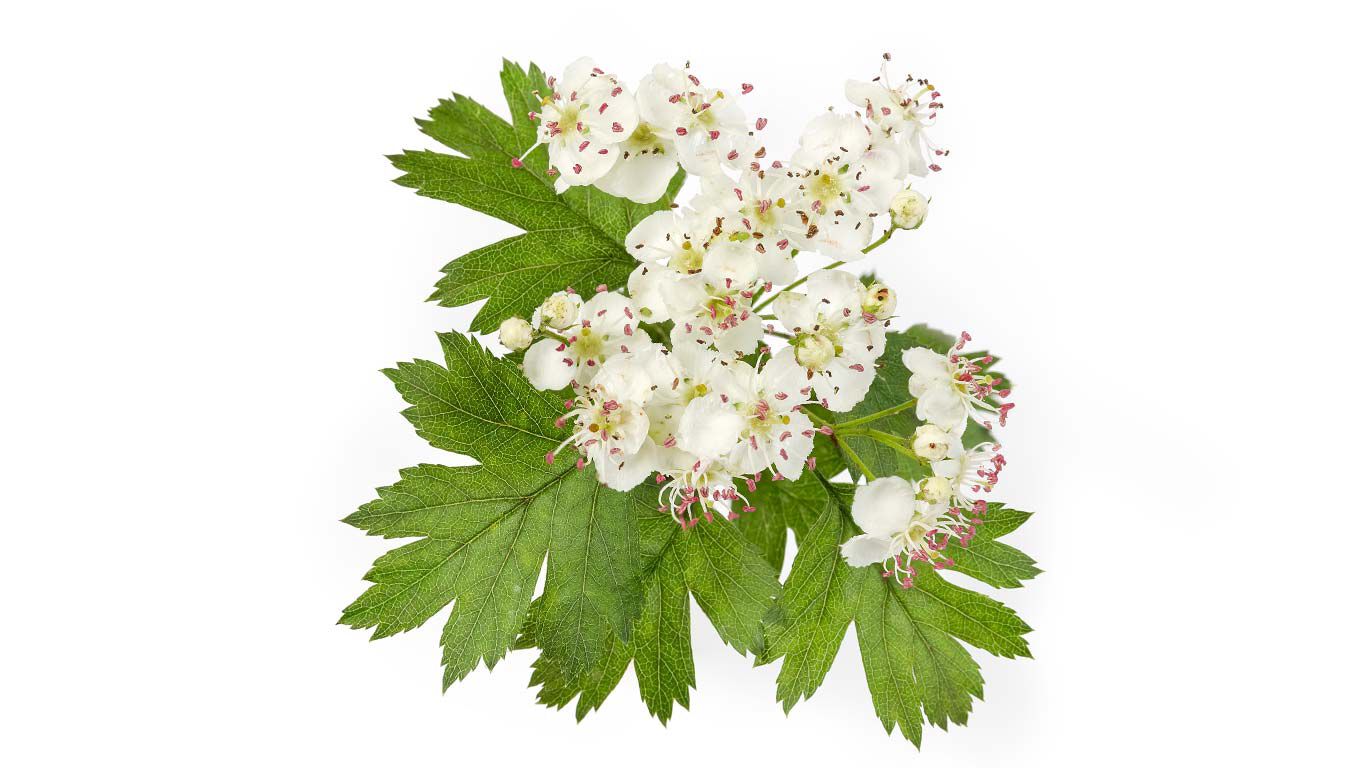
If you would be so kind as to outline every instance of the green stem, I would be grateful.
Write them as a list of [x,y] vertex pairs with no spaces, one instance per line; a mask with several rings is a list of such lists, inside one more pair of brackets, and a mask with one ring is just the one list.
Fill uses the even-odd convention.
[[[752,311],[757,312],[765,307],[777,298],[780,294],[804,284],[815,271],[782,288],[754,307]],[[882,236],[861,251],[865,255],[872,252],[890,239],[897,228],[891,226]],[[844,265],[846,261],[837,261],[823,267],[818,271],[834,269]]]
[[901,404],[876,412],[872,414],[835,425],[836,430],[841,430],[873,422],[896,414],[908,409],[916,404],[915,398]]
[[860,458],[856,452],[852,450],[848,443],[836,435],[834,438],[836,443],[845,454],[849,457],[869,482],[878,478]]
[[[758,305],[754,307],[752,311],[757,312],[770,304],[780,295],[807,282],[814,272],[801,278],[779,290],[770,296]],[[834,269],[847,263],[843,261],[836,261],[816,271],[818,271]]]

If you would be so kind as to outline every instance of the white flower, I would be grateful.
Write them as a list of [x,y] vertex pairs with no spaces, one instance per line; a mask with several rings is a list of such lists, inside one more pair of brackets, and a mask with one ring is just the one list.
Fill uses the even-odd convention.
[[691,209],[677,208],[654,212],[643,219],[627,235],[625,242],[627,252],[641,262],[669,268],[683,275],[695,273],[702,269],[703,258],[709,237],[708,225],[703,216]]
[[778,353],[775,362],[789,359],[806,369],[809,383],[822,405],[834,411],[849,411],[862,400],[874,378],[876,362],[885,349],[886,336],[884,322],[875,320],[871,322],[863,315],[864,288],[851,273],[834,270],[824,270],[811,275],[807,293],[786,292],[779,295],[772,306],[776,316],[792,333],[791,347]]
[[532,343],[532,327],[528,322],[519,317],[514,316],[506,319],[500,324],[498,333],[500,342],[509,349],[514,351],[526,349]]
[[671,341],[675,349],[689,345],[709,347],[728,357],[738,357],[753,354],[765,334],[764,326],[758,315],[751,310],[751,301],[740,292],[718,292],[699,275],[680,280],[665,291],[665,301],[670,304],[675,325],[671,333]]
[[538,141],[548,145],[550,166],[556,171],[555,190],[561,193],[571,186],[588,185],[602,179],[613,167],[621,153],[620,144],[632,135],[638,124],[638,115],[634,98],[613,76],[605,74],[588,58],[581,58],[570,64],[560,80],[550,80],[551,96],[543,99]]
[[586,462],[593,465],[599,480],[614,490],[630,490],[646,478],[654,465],[653,446],[648,440],[649,420],[642,403],[643,398],[648,397],[650,384],[647,377],[629,354],[614,358],[606,364],[590,386],[583,389],[573,402],[574,407],[556,424],[561,427],[567,420],[575,421],[575,431],[555,451],[547,454],[547,463],[553,462],[554,455],[567,444],[573,443]]
[[733,445],[727,457],[727,466],[733,474],[758,476],[764,469],[771,469],[778,477],[793,479],[799,476],[813,446],[815,426],[799,407],[808,399],[802,391],[806,386],[804,371],[795,366],[777,364],[772,358],[759,371],[744,361],[729,362],[722,375],[712,377],[710,385],[722,401],[742,417],[738,443]]
[[895,194],[890,203],[890,211],[894,226],[909,230],[918,229],[923,223],[927,214],[928,200],[916,190],[908,188]]
[[734,479],[721,462],[705,462],[679,449],[663,449],[656,454],[661,474],[672,478],[660,488],[658,499],[661,512],[668,512],[680,523],[686,526],[695,525],[699,518],[711,521],[714,509],[723,510],[730,519],[735,519],[734,503],[743,502],[745,511],[752,511],[745,497],[738,493],[734,485]]
[[947,508],[941,504],[933,504],[917,498],[915,486],[903,478],[892,476],[877,479],[856,489],[852,512],[853,519],[863,532],[843,543],[840,550],[850,566],[861,567],[878,563],[890,563],[884,572],[885,577],[895,575],[903,586],[910,586],[914,575],[910,561],[932,562],[937,569],[953,563],[940,552],[953,534],[958,523],[946,514]]
[[797,194],[796,181],[785,173],[746,169],[734,180],[720,175],[702,180],[703,193],[693,205],[711,218],[719,229],[716,238],[742,243],[754,252],[761,280],[780,284],[792,282],[797,272],[792,253],[807,233],[807,225],[797,211]]
[[874,82],[849,80],[846,84],[846,95],[849,101],[861,109],[866,119],[894,142],[908,172],[923,177],[930,171],[941,170],[934,160],[946,154],[929,140],[926,132],[934,123],[939,109],[943,107],[939,92],[926,80],[907,76],[904,81],[896,82],[889,76],[885,56],[881,76]]
[[660,132],[673,137],[680,164],[691,174],[705,177],[719,173],[722,167],[739,168],[750,162],[753,152],[753,140],[746,117],[733,95],[719,89],[704,87],[691,72],[660,63],[640,82],[637,96],[640,115]]
[[893,151],[875,148],[868,128],[856,117],[826,112],[810,122],[801,138],[801,147],[793,159],[793,170],[789,172],[799,190],[798,213],[806,226],[802,244],[833,258],[853,260],[862,258],[861,250],[869,244],[877,228],[877,217],[885,215],[892,196],[901,186],[899,175],[901,161]]
[[[947,458],[934,462],[932,466],[936,478],[942,479],[951,490],[950,504],[957,509],[971,512],[978,518],[987,511],[987,502],[978,495],[991,492],[999,480],[999,474],[1007,464],[1005,458],[1000,452],[1000,444],[982,443],[968,450],[955,443],[950,449]],[[981,521],[976,519],[973,524]]]
[[582,306],[580,325],[565,329],[563,338],[547,338],[536,342],[527,350],[523,362],[524,371],[530,383],[540,390],[558,390],[570,385],[585,386],[591,383],[600,366],[614,355],[636,351],[650,343],[648,335],[634,331],[636,322],[628,299],[618,293],[600,292]]
[[598,188],[614,196],[626,198],[641,204],[653,203],[662,197],[677,169],[677,155],[672,138],[664,135],[648,123],[641,121],[630,135],[619,143],[620,157],[609,172],[595,183]]
[[909,394],[917,399],[916,414],[919,419],[933,424],[955,435],[962,435],[969,417],[987,424],[989,415],[998,414],[1003,425],[1012,403],[997,405],[991,401],[1008,397],[1011,390],[995,388],[1001,380],[984,371],[983,367],[991,362],[990,356],[971,358],[960,353],[970,336],[964,332],[955,345],[945,355],[923,347],[904,350],[902,359],[911,374],[908,384]]
[[957,438],[951,436],[941,428],[933,424],[923,424],[916,429],[912,442],[912,450],[918,456],[929,461],[937,461],[946,457],[951,447],[958,444]]
[[561,291],[550,295],[532,315],[532,327],[541,328],[546,327],[557,330],[562,330],[579,322],[583,301],[577,294],[567,291]]

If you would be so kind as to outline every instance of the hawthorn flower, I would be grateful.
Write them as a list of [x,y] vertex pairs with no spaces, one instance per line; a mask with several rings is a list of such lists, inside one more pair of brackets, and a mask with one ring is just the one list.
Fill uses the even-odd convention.
[[500,324],[498,333],[500,343],[511,350],[517,351],[525,349],[532,343],[532,331],[531,324],[519,317],[509,317]]
[[888,75],[885,55],[881,73],[873,82],[848,80],[845,90],[847,99],[862,111],[865,118],[893,143],[907,172],[922,177],[933,171],[941,170],[936,159],[949,154],[932,143],[925,132],[933,126],[939,110],[943,108],[940,94],[929,81],[907,75],[904,81],[896,82]]
[[739,168],[751,161],[753,140],[747,119],[735,96],[721,89],[704,87],[698,78],[685,68],[681,70],[663,63],[655,66],[650,74],[643,78],[636,92],[640,116],[664,135],[672,135],[680,164],[688,173],[704,177],[720,173],[722,167]]
[[737,475],[758,475],[767,468],[778,478],[797,479],[813,448],[815,427],[800,407],[807,399],[805,378],[795,366],[774,365],[771,358],[768,364],[758,369],[741,360],[728,365],[727,376],[716,384],[722,399],[742,417],[738,443],[733,445],[727,457],[727,467]]
[[571,385],[582,387],[592,382],[600,367],[612,356],[637,350],[651,343],[647,335],[635,331],[636,322],[628,299],[620,294],[603,290],[583,305],[578,325],[564,329],[562,333],[536,342],[527,350],[523,362],[524,371],[530,383],[540,390],[558,390]]
[[677,208],[654,212],[640,221],[627,235],[625,242],[627,252],[641,262],[669,268],[683,275],[696,273],[702,269],[702,263],[709,238],[709,225],[701,214],[689,208]]
[[665,291],[665,301],[670,304],[675,325],[671,333],[671,340],[675,348],[692,345],[711,348],[729,357],[738,357],[753,354],[765,334],[765,327],[758,315],[752,311],[751,299],[745,296],[749,291],[728,291],[716,288],[699,275],[676,282]]
[[585,463],[593,466],[600,481],[614,490],[630,490],[646,478],[654,465],[648,442],[649,421],[642,403],[648,394],[650,383],[645,374],[635,366],[629,355],[621,355],[608,362],[591,386],[582,388],[579,395],[569,404],[574,407],[556,423],[559,427],[572,420],[575,430],[557,449],[546,456],[547,463],[553,463],[555,454],[569,444],[573,443],[582,456],[580,467]]
[[799,192],[798,213],[804,225],[803,244],[830,257],[848,261],[862,258],[861,250],[870,243],[877,227],[876,218],[887,213],[891,198],[900,187],[899,170],[900,160],[893,151],[875,148],[870,130],[857,117],[826,113],[811,121],[801,137],[801,147],[793,159],[791,175]]
[[802,240],[808,228],[796,208],[797,183],[785,173],[746,169],[735,180],[720,176],[703,180],[703,204],[693,203],[700,210],[713,214],[716,222],[716,238],[742,243],[753,252],[762,281],[776,283],[789,283],[796,277],[797,269],[793,258],[796,245]]
[[856,489],[852,511],[855,522],[863,532],[842,543],[841,552],[851,567],[861,567],[885,562],[884,577],[895,576],[903,586],[910,587],[915,574],[910,563],[917,560],[932,563],[936,569],[950,566],[953,561],[941,553],[959,525],[947,514],[948,506],[918,498],[916,486],[896,475],[877,479]]
[[978,495],[991,492],[999,480],[999,475],[1006,465],[1005,457],[1000,453],[1000,444],[983,443],[967,450],[956,444],[952,445],[945,459],[933,462],[932,467],[935,477],[942,480],[950,491],[950,504],[957,509],[970,512],[978,517],[986,512],[987,502]]
[[703,461],[680,449],[671,449],[658,451],[660,469],[655,481],[661,483],[658,499],[660,512],[669,512],[682,526],[689,527],[696,525],[699,519],[712,520],[714,512],[723,512],[730,520],[739,516],[734,510],[735,502],[741,502],[744,511],[753,511],[746,498],[736,490],[733,478],[726,469],[724,463]]
[[962,435],[969,417],[987,425],[989,415],[999,414],[999,421],[1003,426],[1012,403],[997,405],[991,401],[1009,396],[1010,389],[995,389],[1001,380],[982,370],[993,359],[989,356],[970,358],[959,353],[972,336],[964,332],[946,355],[921,346],[905,350],[901,359],[911,374],[908,385],[911,396],[917,398],[916,415],[923,421],[927,421],[955,435]]
[[801,366],[820,404],[834,411],[849,411],[862,400],[873,380],[877,361],[885,349],[886,335],[884,322],[864,315],[863,308],[865,291],[859,280],[847,271],[825,270],[813,274],[808,281],[807,293],[786,292],[779,295],[772,306],[777,319],[794,334],[789,348],[779,352],[772,364]]
[[542,111],[536,117],[541,121],[537,141],[548,145],[549,162],[555,176],[555,191],[564,192],[568,187],[592,184],[609,174],[621,153],[620,144],[633,135],[639,121],[634,98],[614,77],[597,68],[592,59],[584,57],[570,64],[558,81],[553,78],[547,83],[552,90],[551,96],[542,99]]

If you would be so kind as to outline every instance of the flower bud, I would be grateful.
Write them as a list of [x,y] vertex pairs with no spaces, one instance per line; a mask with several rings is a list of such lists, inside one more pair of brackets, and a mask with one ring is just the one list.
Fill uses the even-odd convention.
[[938,504],[948,501],[952,494],[952,490],[949,480],[943,477],[933,476],[921,481],[921,498],[931,504]]
[[938,461],[944,459],[948,452],[952,438],[941,428],[933,424],[926,424],[917,428],[912,439],[912,449],[917,456],[930,461]]
[[516,351],[525,349],[532,343],[532,326],[526,321],[516,316],[505,319],[500,325],[498,333],[500,342],[509,349]]
[[541,324],[557,330],[564,330],[578,321],[582,302],[577,295],[561,291],[549,296],[539,308]]
[[872,316],[879,320],[886,320],[893,316],[897,303],[896,293],[890,288],[880,282],[875,282],[867,286],[862,304],[862,310],[864,314]]
[[798,363],[811,370],[822,370],[835,357],[836,352],[832,341],[823,335],[811,334],[806,334],[799,337],[795,345],[794,355]]
[[927,214],[928,200],[916,190],[908,188],[897,193],[891,200],[890,209],[893,222],[896,227],[907,229],[916,229],[920,227]]

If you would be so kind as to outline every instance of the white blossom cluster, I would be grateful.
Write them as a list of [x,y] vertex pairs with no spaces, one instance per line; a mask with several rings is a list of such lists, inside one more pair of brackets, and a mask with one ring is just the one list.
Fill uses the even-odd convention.
[[[924,80],[879,78],[845,85],[852,109],[824,111],[808,123],[790,160],[771,159],[759,137],[767,120],[748,118],[739,102],[752,86],[732,91],[705,84],[687,68],[659,64],[633,88],[581,58],[540,94],[538,144],[546,144],[557,190],[586,185],[644,204],[659,200],[679,166],[699,180],[700,192],[687,204],[652,213],[626,235],[625,249],[640,262],[621,293],[601,286],[589,297],[568,289],[547,297],[529,320],[509,317],[499,330],[504,345],[524,352],[523,373],[538,390],[571,390],[560,425],[573,427],[564,444],[610,488],[627,491],[652,477],[661,485],[659,505],[687,526],[702,517],[751,509],[740,487],[751,491],[766,471],[773,480],[796,478],[810,465],[815,433],[834,431],[802,407],[814,403],[839,414],[860,404],[874,379],[898,297],[892,289],[838,268],[884,243],[896,229],[917,229],[925,219],[928,201],[910,182],[935,170],[943,154],[925,135],[941,105],[935,88]],[[853,516],[866,533],[844,545],[850,564],[889,563],[888,573],[904,574],[903,558],[936,560],[940,536],[964,536],[983,507],[972,494],[991,485],[1002,462],[989,446],[964,450],[960,440],[968,419],[994,416],[1000,394],[978,361],[957,356],[966,338],[947,356],[919,348],[905,353],[917,415],[925,424],[903,447],[933,467],[933,476],[915,485],[899,478],[880,478],[857,490]],[[821,259],[809,274],[799,278],[798,253]]]

